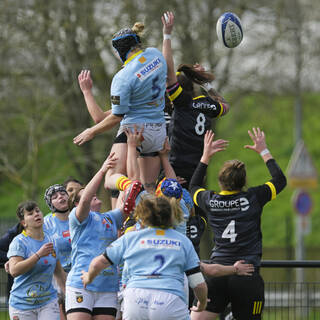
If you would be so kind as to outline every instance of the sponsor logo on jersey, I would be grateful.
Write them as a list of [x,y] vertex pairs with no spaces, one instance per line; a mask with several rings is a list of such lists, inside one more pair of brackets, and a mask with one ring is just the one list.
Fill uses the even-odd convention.
[[70,236],[70,232],[71,231],[67,230],[62,232],[63,238],[71,237]]
[[161,62],[160,58],[155,58],[155,59],[151,61],[152,62],[148,64],[144,67],[139,70],[136,74],[136,75],[140,81],[142,81],[146,79],[153,74],[156,70],[162,66],[162,62]]
[[146,58],[143,56],[139,58],[138,61],[143,64],[145,61],[146,63]]
[[206,102],[193,102],[192,106],[194,109],[203,110],[213,110],[213,111],[217,110],[217,109],[216,105]]
[[240,209],[242,211],[247,211],[249,208],[249,203],[248,199],[244,197],[239,197],[241,198],[230,200],[215,200],[213,199],[209,201],[209,205],[211,209],[211,211],[217,211],[221,210],[230,211],[235,211]]
[[115,105],[120,105],[120,96],[111,96],[111,103]]
[[145,248],[154,248],[159,249],[163,248],[167,249],[180,250],[181,246],[181,241],[173,239],[167,239],[169,238],[160,239],[153,238],[149,239],[141,239],[140,242],[140,247]]

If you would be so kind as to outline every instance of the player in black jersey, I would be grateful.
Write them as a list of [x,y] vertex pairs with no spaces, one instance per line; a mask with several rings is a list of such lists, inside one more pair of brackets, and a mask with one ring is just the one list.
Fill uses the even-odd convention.
[[207,166],[212,155],[225,149],[228,141],[222,140],[213,141],[214,135],[211,130],[205,134],[203,154],[190,183],[191,192],[195,204],[203,209],[208,214],[208,220],[214,234],[214,241],[215,245],[212,251],[211,262],[226,265],[231,265],[238,260],[244,260],[255,265],[255,273],[251,276],[239,276],[235,275],[223,277],[212,278],[208,279],[208,298],[212,300],[207,305],[206,311],[199,313],[192,313],[191,320],[200,320],[216,319],[219,315],[231,301],[232,313],[237,320],[260,319],[264,304],[264,282],[259,273],[260,262],[262,254],[262,237],[260,223],[263,208],[266,203],[276,198],[277,194],[286,186],[286,178],[267,148],[264,132],[254,127],[252,132],[248,132],[254,144],[244,146],[259,153],[266,164],[272,178],[271,180],[262,185],[244,190],[246,182],[246,171],[244,163],[238,160],[227,161],[220,170],[219,177],[220,192],[205,190],[201,185],[206,172]]
[[[167,63],[167,92],[172,103],[173,109],[169,126],[168,134],[170,141],[171,150],[169,159],[175,171],[176,175],[184,178],[186,182],[183,187],[188,188],[189,183],[193,173],[201,157],[203,148],[203,138],[206,131],[211,129],[212,119],[225,115],[229,111],[229,106],[223,98],[211,87],[210,82],[214,79],[214,75],[206,71],[200,64],[190,65],[183,64],[179,66],[176,73],[173,60],[170,37],[174,23],[174,16],[172,12],[167,12],[162,18],[164,39],[162,51]],[[201,95],[200,86],[206,87],[208,91],[205,95]]]

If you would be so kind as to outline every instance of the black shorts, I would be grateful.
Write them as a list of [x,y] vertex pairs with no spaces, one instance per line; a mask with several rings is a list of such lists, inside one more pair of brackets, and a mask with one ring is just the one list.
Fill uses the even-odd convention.
[[222,313],[230,302],[233,315],[237,320],[254,320],[261,319],[261,316],[264,305],[264,282],[261,276],[257,271],[251,276],[241,276],[235,275],[220,277],[212,277],[206,280],[208,287],[208,297],[210,300],[207,305],[206,311],[217,313]]

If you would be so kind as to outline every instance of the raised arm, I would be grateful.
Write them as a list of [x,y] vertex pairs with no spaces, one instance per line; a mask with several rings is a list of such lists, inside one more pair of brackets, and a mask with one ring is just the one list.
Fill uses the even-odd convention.
[[85,130],[74,138],[73,140],[74,144],[81,145],[88,141],[92,140],[95,136],[99,134],[109,130],[116,126],[117,124],[121,122],[122,118],[122,116],[118,116],[111,113],[101,121],[94,126]]
[[214,133],[210,130],[206,132],[204,139],[204,147],[202,156],[198,165],[191,179],[189,188],[193,198],[194,192],[202,185],[204,178],[206,174],[207,167],[212,156],[216,153],[225,150],[228,145],[228,141],[221,139],[214,141]]
[[96,124],[100,122],[111,113],[111,109],[107,111],[104,112],[96,102],[94,97],[92,93],[93,82],[91,76],[90,70],[82,70],[78,76],[78,81],[79,85],[84,97],[88,111],[93,120]]
[[85,220],[88,216],[90,211],[90,207],[91,201],[94,196],[97,192],[100,185],[105,175],[109,168],[113,168],[117,160],[112,152],[104,162],[100,169],[86,186],[81,196],[79,204],[76,209],[76,217],[80,223]]
[[272,178],[270,182],[274,185],[277,194],[283,190],[287,183],[286,178],[282,170],[277,164],[267,146],[264,132],[259,128],[253,128],[252,131],[248,130],[248,133],[253,142],[253,145],[247,145],[243,146],[247,149],[250,149],[258,153],[266,164]]
[[164,13],[164,14],[161,18],[163,26],[163,45],[162,50],[163,56],[164,56],[167,63],[167,86],[171,86],[177,82],[177,79],[174,67],[174,63],[172,54],[171,41],[171,33],[173,28],[174,22],[174,17],[173,13],[168,11],[168,12]]
[[170,162],[169,163],[169,158],[170,146],[169,141],[167,136],[166,138],[163,147],[163,148],[160,152],[159,150],[159,155],[164,172],[166,178],[178,179],[175,172]]

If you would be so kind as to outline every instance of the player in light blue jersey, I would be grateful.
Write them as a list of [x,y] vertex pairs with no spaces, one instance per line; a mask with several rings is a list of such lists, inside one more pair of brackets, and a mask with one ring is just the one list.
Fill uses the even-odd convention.
[[10,319],[31,320],[59,320],[60,316],[56,290],[52,284],[53,274],[61,289],[64,293],[66,276],[59,261],[59,252],[57,248],[49,235],[43,232],[43,216],[37,204],[33,201],[26,201],[19,205],[17,211],[18,216],[24,229],[21,234],[14,238],[9,247],[8,255],[9,261],[9,270],[14,279],[14,283],[10,293],[9,304],[9,309]]
[[189,319],[189,314],[184,292],[184,272],[188,275],[189,282],[199,300],[197,307],[193,307],[195,311],[201,311],[207,304],[207,288],[199,267],[199,260],[191,242],[187,237],[172,229],[173,223],[171,201],[177,200],[149,195],[140,202],[135,210],[136,214],[145,228],[137,232],[128,232],[110,245],[103,254],[95,258],[91,263],[88,272],[83,272],[82,281],[86,288],[104,268],[110,265],[116,265],[123,262],[128,266],[126,270],[128,277],[127,285],[124,291],[124,319],[148,319],[152,320],[159,319]]
[[123,215],[122,211],[118,209],[101,214],[93,211],[92,202],[97,191],[108,169],[115,165],[116,159],[113,152],[109,156],[100,169],[87,185],[82,192],[79,203],[71,212],[69,216],[69,221],[72,251],[71,262],[72,266],[67,278],[66,289],[66,308],[68,320],[79,319],[91,319],[98,318],[102,320],[111,320],[115,319],[117,308],[117,293],[119,289],[119,280],[116,266],[112,266],[105,268],[85,290],[80,278],[82,270],[88,270],[91,260],[96,256],[102,253],[107,245],[117,239],[117,231],[121,226],[123,222]]
[[135,124],[144,129],[143,140],[139,148],[140,156],[139,162],[141,173],[141,180],[147,189],[150,184],[153,188],[160,169],[160,160],[157,153],[162,148],[166,135],[164,112],[167,69],[166,62],[161,52],[155,48],[142,48],[140,37],[144,28],[143,24],[138,22],[131,28],[123,28],[113,36],[112,44],[124,65],[122,69],[114,76],[111,87],[111,95],[112,111],[108,113],[103,113],[96,104],[90,90],[83,90],[89,112],[93,115],[99,114],[99,117],[95,117],[99,122],[94,126],[84,131],[74,138],[74,143],[80,145],[90,140],[96,135],[110,129],[120,122],[120,128],[111,151],[116,153],[120,160],[114,170],[110,170],[106,178],[105,184],[106,188],[111,188],[108,177],[114,173],[126,173],[126,167],[127,139],[124,131],[127,127],[131,128]]

